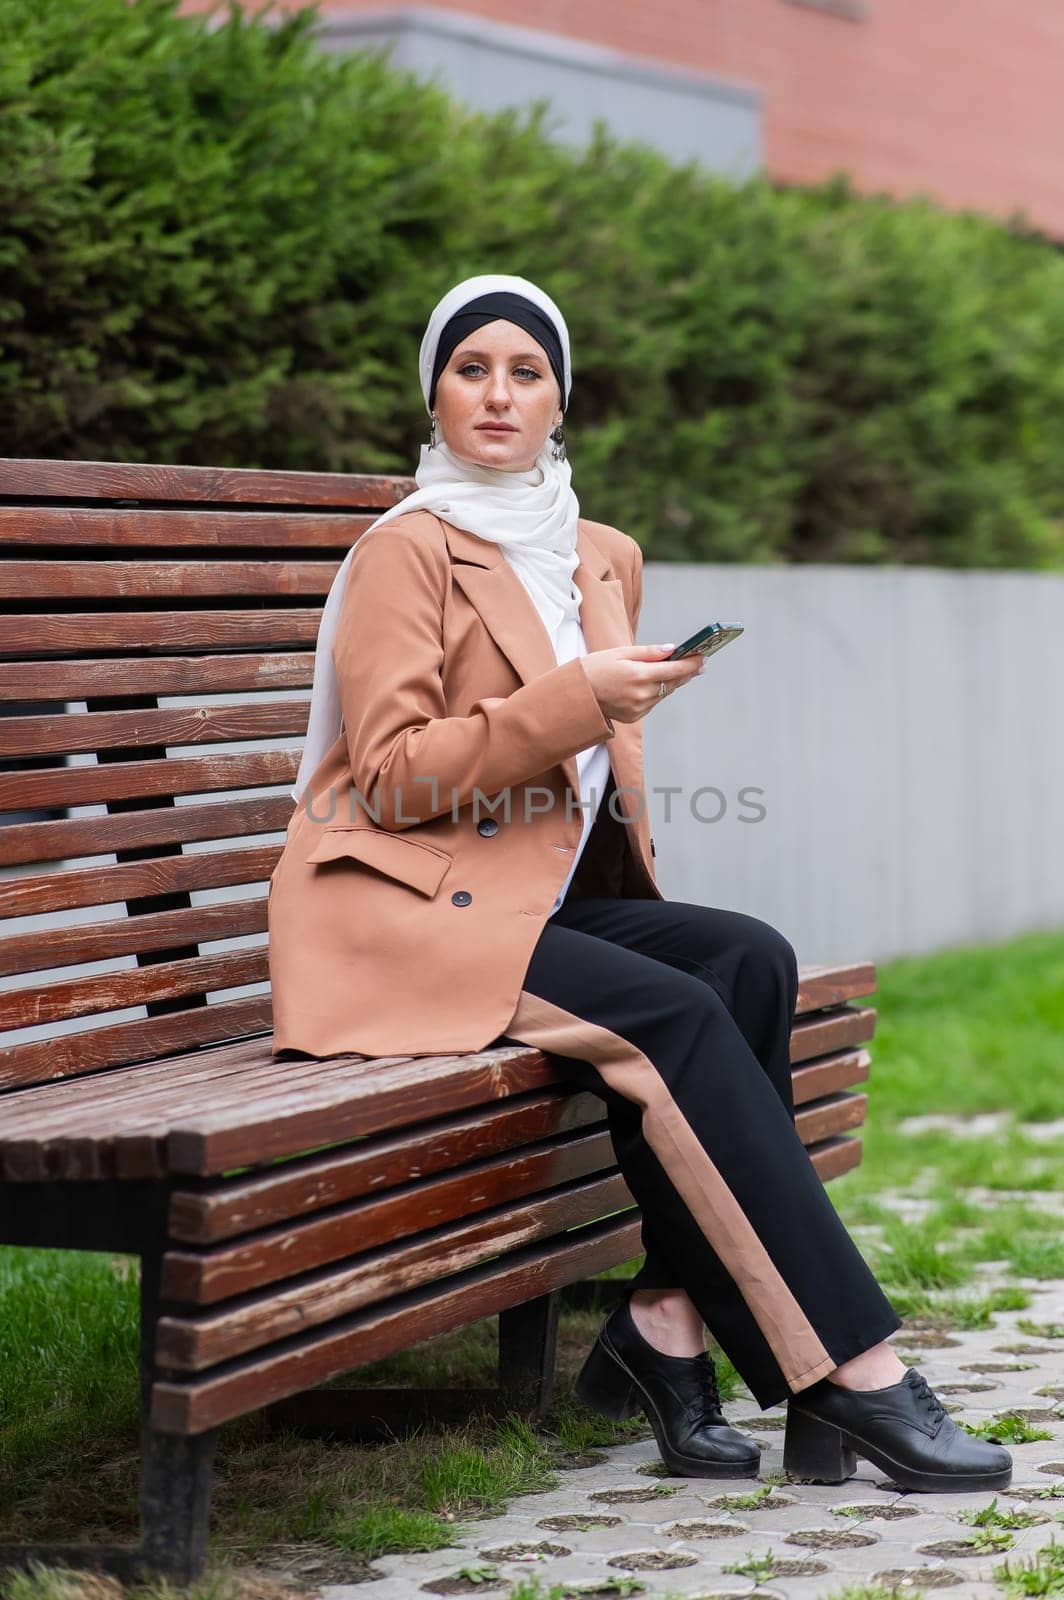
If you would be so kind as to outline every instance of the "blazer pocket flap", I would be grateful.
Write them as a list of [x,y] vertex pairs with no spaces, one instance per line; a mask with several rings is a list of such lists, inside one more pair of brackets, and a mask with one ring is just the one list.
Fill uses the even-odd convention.
[[321,863],[344,857],[353,858],[429,896],[434,895],[451,864],[452,856],[434,846],[394,833],[361,826],[347,827],[323,827],[320,840],[305,859],[309,863]]

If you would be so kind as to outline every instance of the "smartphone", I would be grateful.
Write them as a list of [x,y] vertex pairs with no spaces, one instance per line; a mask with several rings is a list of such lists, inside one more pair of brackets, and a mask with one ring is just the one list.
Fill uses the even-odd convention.
[[705,656],[710,655],[741,634],[744,630],[741,625],[723,625],[718,622],[706,626],[676,647],[667,660],[675,660],[693,653],[699,653]]

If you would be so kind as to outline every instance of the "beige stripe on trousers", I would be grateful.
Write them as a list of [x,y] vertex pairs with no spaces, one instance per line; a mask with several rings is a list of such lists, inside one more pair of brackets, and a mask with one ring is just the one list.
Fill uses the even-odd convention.
[[836,1366],[735,1197],[648,1057],[628,1040],[524,990],[506,1034],[545,1051],[592,1062],[608,1087],[642,1107],[642,1130],[644,1138],[741,1293],[793,1392],[834,1370]]

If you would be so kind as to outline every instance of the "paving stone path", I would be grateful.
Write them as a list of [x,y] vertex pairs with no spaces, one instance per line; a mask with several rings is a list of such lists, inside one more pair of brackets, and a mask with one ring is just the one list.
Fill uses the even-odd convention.
[[[960,1514],[990,1505],[993,1493],[925,1494],[900,1492],[866,1461],[859,1460],[856,1475],[839,1487],[782,1481],[783,1411],[760,1413],[745,1389],[725,1407],[729,1421],[746,1428],[763,1447],[760,1484],[754,1479],[712,1480],[665,1477],[652,1438],[611,1448],[592,1466],[564,1472],[557,1489],[512,1499],[503,1515],[458,1524],[454,1545],[431,1553],[380,1556],[367,1580],[323,1586],[321,1600],[410,1600],[414,1595],[468,1593],[501,1596],[524,1576],[538,1578],[544,1597],[552,1584],[574,1595],[625,1594],[609,1580],[637,1579],[644,1600],[699,1596],[823,1600],[849,1587],[877,1582],[904,1592],[961,1600],[1001,1596],[991,1571],[1004,1560],[1022,1560],[1064,1533],[1064,1499],[1030,1498],[1031,1491],[1055,1485],[1064,1497],[1064,1339],[1035,1338],[1016,1327],[1021,1318],[1047,1326],[1064,1324],[1064,1284],[1009,1277],[1032,1293],[1027,1311],[996,1314],[992,1329],[948,1334],[901,1329],[892,1342],[909,1364],[918,1366],[957,1418],[973,1424],[1015,1409],[1053,1437],[1010,1447],[1015,1464],[1011,1488],[998,1494],[998,1510],[1026,1511],[1039,1520],[1013,1532],[1009,1550],[986,1553],[970,1546],[975,1530]],[[734,1500],[764,1487],[766,1480],[777,1484],[755,1509],[736,1505]],[[771,1556],[772,1566],[739,1576],[726,1568]],[[1002,1281],[992,1263],[979,1272],[969,1291]],[[475,1582],[458,1574],[468,1567],[497,1569]]]

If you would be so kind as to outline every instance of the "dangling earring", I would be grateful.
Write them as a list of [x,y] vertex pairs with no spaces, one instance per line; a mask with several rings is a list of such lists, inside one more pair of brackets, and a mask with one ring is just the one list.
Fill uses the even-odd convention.
[[438,442],[437,433],[437,418],[434,412],[431,415],[431,427],[428,447],[430,450],[435,448]]
[[560,423],[552,432],[550,436],[554,442],[551,452],[552,458],[557,461],[566,461],[566,452],[564,428]]

